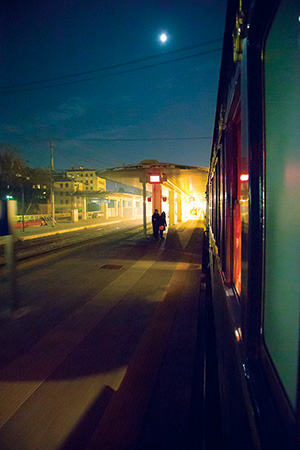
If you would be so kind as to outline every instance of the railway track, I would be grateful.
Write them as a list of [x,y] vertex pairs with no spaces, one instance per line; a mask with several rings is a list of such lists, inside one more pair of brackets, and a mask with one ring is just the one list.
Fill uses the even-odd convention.
[[[130,233],[142,233],[142,226],[130,221],[123,222],[106,226],[94,227],[60,233],[59,231],[55,234],[28,239],[24,240],[16,237],[14,244],[15,252],[15,257],[17,261],[29,258],[42,254],[73,246],[100,238],[107,238],[112,234],[119,233],[126,230]],[[5,265],[5,244],[3,239],[0,243],[0,266]]]

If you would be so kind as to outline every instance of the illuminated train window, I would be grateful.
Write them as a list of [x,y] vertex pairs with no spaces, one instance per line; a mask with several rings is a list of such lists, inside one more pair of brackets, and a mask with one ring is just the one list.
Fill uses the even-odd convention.
[[299,310],[300,288],[300,253],[299,249],[300,237],[300,131],[299,123],[300,113],[300,54],[299,50],[300,26],[299,19],[300,9],[298,0],[282,1],[267,38],[265,52],[265,104],[266,148],[265,221],[266,229],[264,323],[264,340],[270,355],[292,405],[296,409],[297,393],[297,371],[299,355]]

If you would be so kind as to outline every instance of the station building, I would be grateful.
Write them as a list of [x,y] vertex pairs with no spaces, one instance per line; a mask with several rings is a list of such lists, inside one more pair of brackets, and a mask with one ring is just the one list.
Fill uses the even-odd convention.
[[66,171],[67,178],[71,178],[79,182],[83,183],[83,191],[106,191],[106,180],[96,175],[97,171],[92,169],[86,169],[82,167],[75,167]]
[[154,160],[144,160],[137,164],[118,167],[97,171],[98,175],[108,180],[126,184],[142,189],[143,216],[144,232],[146,236],[146,223],[156,208],[160,213],[164,211],[168,219],[168,224],[173,225],[194,216],[204,218],[206,211],[206,188],[208,172],[208,168],[195,166],[187,166],[169,163],[165,163]]
[[90,218],[129,217],[142,217],[142,190],[136,187],[113,181],[107,180],[96,175],[96,170],[79,168],[66,171],[65,175],[56,176],[53,183],[55,211],[56,217],[69,216],[73,222],[80,219],[85,220]]
[[67,170],[65,176],[54,180],[55,214],[69,214],[72,220],[93,218],[126,217],[142,217],[145,231],[147,222],[151,220],[151,216],[156,208],[160,212],[164,211],[168,219],[168,223],[172,225],[193,216],[204,217],[206,209],[206,200],[205,193],[207,180],[208,168],[192,166],[186,166],[159,162],[155,160],[145,160],[137,164],[98,171],[80,167]]
[[61,176],[59,177],[55,177],[53,185],[54,192],[54,196],[55,210],[56,214],[71,214],[72,209],[82,210],[83,206],[83,198],[79,194],[77,197],[76,193],[83,191],[83,182],[81,182],[66,176]]

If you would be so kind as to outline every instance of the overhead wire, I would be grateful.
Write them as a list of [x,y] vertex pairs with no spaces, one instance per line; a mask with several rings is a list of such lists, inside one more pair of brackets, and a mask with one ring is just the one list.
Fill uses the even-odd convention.
[[216,39],[204,43],[198,44],[167,52],[146,57],[141,58],[134,60],[116,64],[99,68],[67,75],[40,80],[17,84],[5,86],[0,86],[0,89],[11,89],[21,87],[29,86],[35,84],[43,83],[61,80],[65,79],[89,74],[114,69],[128,65],[135,64],[145,61],[160,57],[163,57],[172,54],[180,52],[189,50],[211,44],[218,43],[222,42],[222,39]]
[[[135,67],[120,71],[77,80],[75,80],[43,86],[29,87],[37,84],[47,83],[60,80],[111,70],[114,70],[129,65],[141,63],[155,58],[159,58],[180,52],[194,49],[206,45],[218,43],[223,40],[217,39],[208,42],[187,47],[163,53],[126,62],[78,73],[52,78],[13,85],[0,87],[0,91],[4,94],[30,91],[42,89],[47,89],[53,87],[79,83],[101,78],[125,74],[172,63],[219,51],[221,48],[212,49],[191,55],[183,56],[165,61],[162,61],[140,67]],[[73,142],[76,146],[80,142],[140,142],[163,141],[173,141],[202,140],[211,139],[211,136],[197,136],[195,137],[165,137],[161,138],[157,137],[153,138],[81,138],[74,139],[58,138],[52,140],[57,142],[62,141],[68,141]],[[22,133],[19,133],[27,140],[32,142],[45,141],[44,139],[29,138]],[[85,157],[99,163],[99,159],[85,156]],[[82,154],[76,153],[72,150],[72,154],[82,156]],[[14,89],[20,87],[25,87],[29,86],[25,89]],[[63,153],[60,148],[58,153]],[[68,152],[66,149],[63,152]],[[67,159],[63,154],[62,156]],[[46,139],[48,141],[51,139]]]
[[180,61],[201,56],[220,51],[223,49],[221,47],[215,49],[209,50],[192,55],[180,57],[175,59],[160,62],[140,67],[125,70],[113,73],[105,74],[93,77],[83,79],[79,80],[75,80],[62,83],[58,83],[44,86],[39,86],[30,88],[10,90],[2,88],[0,88],[2,94],[11,94],[15,93],[28,92],[38,90],[48,89],[50,88],[69,85],[81,83],[107,77],[115,76],[147,69]]
[[55,149],[55,153],[57,153],[65,159],[68,163],[72,163],[74,166],[78,165],[78,162],[75,162],[64,154],[66,152],[61,150],[62,149],[57,149],[57,146]]
[[[92,161],[97,163],[106,168],[105,162],[104,164],[104,159],[95,158],[89,155],[80,153],[73,150],[62,149],[57,143],[64,142],[71,142],[80,147],[82,147],[78,142],[93,142],[104,141],[102,142],[109,141],[115,142],[126,141],[124,142],[131,141],[144,141],[144,140],[148,141],[155,140],[153,141],[160,140],[178,140],[201,139],[211,139],[211,137],[204,137],[200,138],[169,138],[155,139],[157,138],[151,139],[77,139],[71,139],[55,138],[51,141],[55,142],[54,151],[65,158],[69,162],[70,162],[75,166],[81,165],[79,163],[74,161],[64,154],[70,154],[82,158],[86,161]],[[117,164],[122,165],[122,162],[109,158],[113,163],[113,164]],[[85,148],[83,149],[90,152],[97,151],[99,152],[99,150],[93,150]],[[105,155],[105,160],[107,160],[107,155]]]
[[[93,150],[84,146],[78,141],[72,141],[75,145],[81,149],[84,149],[86,151],[93,152],[96,150]],[[105,156],[105,160],[107,160],[107,159],[113,162],[113,164],[119,163],[119,161],[114,158],[112,158],[106,154]],[[100,151],[98,150],[97,150],[98,152]],[[89,142],[88,140],[87,142]]]
[[[73,151],[65,150],[67,149],[62,150],[56,146],[54,150],[60,154],[65,153],[70,153],[73,155],[79,156],[82,158],[95,161],[98,163],[104,164],[103,163],[103,161],[101,161],[98,159],[85,155],[87,154],[78,153]],[[76,164],[73,160],[73,164],[78,165],[78,161]]]
[[135,142],[143,141],[141,142],[148,141],[173,141],[196,140],[201,140],[212,139],[212,137],[210,136],[198,136],[196,137],[175,137],[153,138],[80,138],[76,139],[72,138],[68,139],[69,138],[62,138],[52,139],[55,141],[73,141],[94,142],[132,142],[137,141]]

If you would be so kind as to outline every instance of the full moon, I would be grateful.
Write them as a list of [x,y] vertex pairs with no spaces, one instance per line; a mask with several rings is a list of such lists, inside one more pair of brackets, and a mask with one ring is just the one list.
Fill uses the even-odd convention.
[[163,32],[160,36],[160,40],[163,44],[164,43],[167,41],[167,35],[164,33]]

